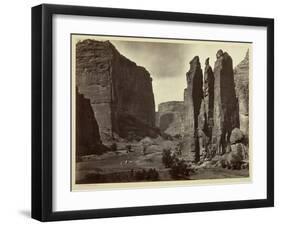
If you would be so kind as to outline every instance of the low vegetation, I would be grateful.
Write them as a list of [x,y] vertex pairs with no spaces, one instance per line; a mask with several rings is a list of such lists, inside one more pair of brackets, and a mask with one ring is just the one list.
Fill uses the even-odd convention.
[[164,149],[162,155],[162,161],[166,168],[170,168],[170,170],[169,172],[172,178],[175,179],[188,179],[192,170],[191,166],[188,165],[184,160],[180,159],[174,154],[172,154],[170,150]]
[[166,168],[170,168],[173,164],[176,158],[177,157],[173,154],[172,154],[170,149],[164,149],[162,155],[162,161]]
[[84,179],[80,181],[75,181],[79,184],[88,183],[104,183],[127,182],[131,182],[152,181],[158,181],[159,179],[159,173],[155,168],[152,168],[148,169],[144,169],[127,171],[110,173],[105,174],[97,172],[97,173],[88,173]]

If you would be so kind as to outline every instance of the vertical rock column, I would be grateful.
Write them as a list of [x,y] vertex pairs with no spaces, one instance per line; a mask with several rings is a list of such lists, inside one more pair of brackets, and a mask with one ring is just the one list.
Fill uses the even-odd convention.
[[234,71],[234,75],[235,85],[236,95],[239,101],[239,114],[240,128],[244,135],[248,136],[249,122],[249,51],[247,51],[245,58],[235,67]]
[[213,121],[214,101],[214,76],[213,71],[210,65],[209,64],[209,58],[207,58],[205,62],[204,79],[203,89],[204,91],[204,100],[206,115],[206,131],[205,131],[210,138],[211,136],[211,134],[213,125]]
[[238,127],[239,129],[239,111],[238,102],[235,93],[235,89],[233,71],[232,58],[227,54],[229,53],[219,50],[216,55],[217,59],[215,63],[214,72],[215,81],[214,84],[214,115],[213,113],[214,124],[212,132],[212,142],[214,145],[217,154],[224,154],[226,146],[229,141],[230,135],[233,128]]
[[184,93],[184,103],[186,106],[185,127],[183,147],[183,157],[191,161],[198,161],[200,156],[199,151],[198,135],[197,131],[198,127],[198,118],[200,111],[203,94],[202,88],[203,78],[202,71],[198,55],[196,56],[190,61],[190,69],[186,75],[187,83],[187,87]]

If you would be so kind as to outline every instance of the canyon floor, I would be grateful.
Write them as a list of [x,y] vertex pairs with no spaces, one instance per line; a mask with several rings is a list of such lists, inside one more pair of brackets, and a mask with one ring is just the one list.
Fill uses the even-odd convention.
[[[180,141],[165,141],[149,140],[150,139],[139,142],[130,142],[131,148],[128,152],[127,142],[117,142],[117,150],[108,152],[101,155],[92,155],[84,156],[80,161],[76,163],[76,183],[79,184],[102,183],[129,182],[137,182],[131,175],[134,170],[134,172],[143,170],[156,169],[159,174],[158,181],[169,181],[174,180],[169,173],[170,169],[165,167],[162,161],[162,157],[163,149],[168,148],[173,150]],[[249,177],[249,169],[234,170],[218,167],[210,167],[203,165],[195,165],[195,170],[191,173],[189,177],[180,178],[177,180],[189,180],[210,179],[233,178]],[[144,143],[147,148],[143,151]]]

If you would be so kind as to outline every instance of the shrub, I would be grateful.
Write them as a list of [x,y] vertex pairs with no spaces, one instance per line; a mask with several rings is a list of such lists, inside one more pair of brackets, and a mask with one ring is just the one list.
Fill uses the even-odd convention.
[[175,179],[182,178],[186,178],[190,176],[190,172],[191,170],[187,165],[184,160],[182,160],[176,159],[173,163],[171,167],[170,173],[171,177]]
[[135,172],[135,179],[138,181],[155,181],[159,180],[159,175],[158,171],[154,168],[151,168],[148,170],[143,169]]
[[155,181],[159,179],[159,174],[158,172],[155,168],[151,169],[153,168],[149,169],[146,173],[146,180],[151,181]]
[[185,161],[178,158],[173,154],[171,154],[171,151],[166,149],[167,150],[163,150],[162,159],[162,161],[166,168],[171,168],[169,172],[172,178],[175,179],[180,179],[184,178],[187,179],[190,175],[190,173],[194,170],[188,165],[187,165]]
[[170,149],[164,149],[162,155],[162,161],[166,168],[170,168],[175,160],[176,159],[175,155],[172,155]]

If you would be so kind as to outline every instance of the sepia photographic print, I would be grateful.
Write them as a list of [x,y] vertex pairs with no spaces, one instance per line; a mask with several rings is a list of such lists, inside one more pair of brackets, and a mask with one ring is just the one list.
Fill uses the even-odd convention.
[[72,104],[72,190],[86,189],[142,187],[151,186],[185,185],[200,182],[208,184],[219,183],[239,183],[250,181],[252,152],[251,147],[251,109],[252,43],[205,40],[190,40],[150,38],[71,34]]

